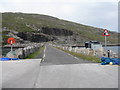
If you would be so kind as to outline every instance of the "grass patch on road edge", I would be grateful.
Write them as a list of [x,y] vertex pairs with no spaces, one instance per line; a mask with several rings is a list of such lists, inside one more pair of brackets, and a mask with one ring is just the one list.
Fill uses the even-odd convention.
[[61,50],[74,56],[80,58],[84,60],[87,60],[98,63],[102,63],[101,62],[100,58],[94,56],[81,54],[79,53],[71,52],[73,51],[64,50],[58,47],[54,47]]
[[45,47],[46,46],[43,46],[38,49],[38,50],[31,54],[26,57],[25,59],[33,59],[37,56],[41,54]]

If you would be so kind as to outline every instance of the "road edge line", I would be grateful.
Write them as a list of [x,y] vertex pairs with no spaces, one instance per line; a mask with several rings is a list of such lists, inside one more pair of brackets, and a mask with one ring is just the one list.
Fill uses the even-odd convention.
[[45,61],[45,58],[46,54],[45,56],[46,47],[46,45],[44,51],[43,60],[41,61]]

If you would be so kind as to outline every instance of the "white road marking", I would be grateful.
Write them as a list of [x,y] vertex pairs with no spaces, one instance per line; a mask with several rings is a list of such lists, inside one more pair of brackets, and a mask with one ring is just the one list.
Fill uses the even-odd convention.
[[45,56],[47,55],[45,55],[46,47],[47,46],[45,46],[43,58],[43,62],[45,60]]
[[[78,60],[80,59],[76,57],[68,53],[66,53],[70,56],[71,56],[76,59]],[[63,50],[63,52],[64,52],[64,51]]]
[[76,59],[78,60],[80,59],[68,53],[69,56],[71,56]]

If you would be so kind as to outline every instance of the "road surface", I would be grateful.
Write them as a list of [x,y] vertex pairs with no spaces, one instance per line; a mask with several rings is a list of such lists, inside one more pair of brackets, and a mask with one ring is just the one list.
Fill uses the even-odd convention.
[[40,70],[40,61],[42,60],[38,59],[32,59],[30,60],[13,61],[3,61],[2,64],[2,87],[5,88],[33,88],[37,78],[38,74]]
[[118,66],[114,65],[101,65],[96,63],[88,62],[90,61],[85,61],[81,59],[76,58],[62,51],[48,45],[46,46],[44,62],[41,63],[41,60],[39,59],[24,60],[18,61],[11,61],[3,62],[2,65],[3,75],[2,80],[3,80],[2,84],[3,88],[118,88]]
[[40,66],[49,65],[58,65],[71,64],[76,64],[81,63],[79,64],[84,63],[93,63],[90,61],[79,59],[67,53],[66,53],[63,51],[57,49],[48,45],[47,44],[46,48],[44,62],[40,64],[42,65]]

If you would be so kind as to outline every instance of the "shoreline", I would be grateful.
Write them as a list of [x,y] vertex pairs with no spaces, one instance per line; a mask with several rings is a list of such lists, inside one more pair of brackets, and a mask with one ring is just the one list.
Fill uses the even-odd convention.
[[[120,46],[120,45],[106,45],[107,46]],[[101,45],[104,47],[105,45]]]
[[[72,46],[73,48],[76,47],[86,47],[84,46],[80,46],[76,45],[78,46]],[[120,45],[106,45],[106,46],[120,46]],[[104,47],[105,47],[105,45],[103,45],[101,46]]]

